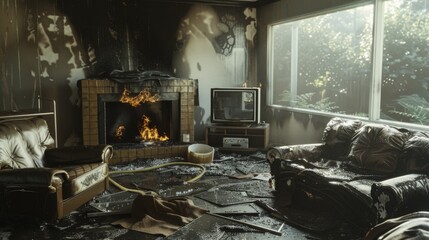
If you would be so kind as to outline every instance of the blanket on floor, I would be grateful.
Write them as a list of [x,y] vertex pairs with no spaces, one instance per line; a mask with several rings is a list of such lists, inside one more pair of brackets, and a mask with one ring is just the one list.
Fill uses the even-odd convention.
[[178,229],[204,214],[208,211],[195,205],[191,200],[187,198],[163,199],[157,196],[147,195],[138,195],[134,201],[132,206],[131,217],[118,220],[112,224],[121,226],[125,228],[151,234],[159,234],[164,236],[168,236],[174,233]]

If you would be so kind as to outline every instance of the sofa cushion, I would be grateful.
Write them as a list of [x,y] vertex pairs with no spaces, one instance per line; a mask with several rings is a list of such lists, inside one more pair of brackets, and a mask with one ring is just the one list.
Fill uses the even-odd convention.
[[45,164],[50,167],[54,167],[72,165],[95,163],[107,162],[111,158],[113,153],[113,149],[111,145],[103,145],[85,146],[80,145],[76,146],[71,146],[63,147],[59,148],[47,149],[45,153]]
[[26,119],[10,122],[9,123],[22,135],[27,147],[27,151],[31,156],[31,158],[37,167],[44,167],[43,160],[44,154],[46,149],[54,147],[55,142],[50,133],[46,120],[39,118],[32,118],[30,119]]
[[362,175],[348,170],[340,166],[341,160],[336,167],[325,167],[304,161],[294,161],[277,159],[270,165],[272,174],[274,177],[274,186],[279,195],[284,195],[292,198],[292,204],[310,203],[312,206],[318,203],[318,199],[331,203],[339,213],[339,218],[344,217],[348,220],[354,223],[356,227],[363,229],[367,229],[373,218],[372,203],[370,193],[371,185],[376,181],[368,178],[362,178]]
[[350,143],[355,133],[363,124],[360,120],[349,120],[336,117],[330,120],[327,125],[323,132],[322,141],[327,145],[332,146],[338,143]]
[[408,137],[408,132],[384,125],[376,124],[367,124],[357,131],[356,135],[353,138],[350,151],[348,158],[351,162],[352,166],[366,170],[375,173],[392,173],[396,171],[400,156],[405,142]]
[[29,119],[11,120],[0,121],[0,169],[9,168],[13,169],[20,168],[26,168],[43,167],[43,157],[46,149],[54,146],[54,141],[49,132],[48,126],[45,120],[40,118],[33,118]]
[[336,117],[330,120],[325,128],[323,133],[322,140],[325,145],[324,154],[321,156],[325,158],[338,159],[342,157],[346,157],[350,149],[350,144],[355,133],[363,124],[360,120],[349,120]]
[[25,146],[26,146],[25,140],[24,140],[22,135],[17,131],[12,131],[10,127],[2,124],[0,124],[0,169],[7,169],[30,168],[34,168],[35,166],[34,162],[32,161],[31,156],[28,152]]
[[417,171],[424,171],[429,169],[429,134],[422,132],[418,132],[405,142],[404,150],[401,158],[403,162],[404,166],[403,165],[403,170],[407,172],[419,170]]

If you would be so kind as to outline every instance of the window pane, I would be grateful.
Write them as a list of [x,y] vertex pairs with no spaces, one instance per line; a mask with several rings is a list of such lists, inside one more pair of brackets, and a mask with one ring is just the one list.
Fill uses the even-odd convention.
[[382,119],[429,125],[429,94],[428,90],[429,84],[429,14],[429,1],[423,0],[391,0],[385,2],[384,17],[384,42],[383,63],[382,82],[381,105],[381,115]]
[[274,26],[273,25],[272,32],[272,37],[273,41],[272,48],[272,55],[273,59],[272,64],[273,88],[273,104],[284,105],[283,99],[281,96],[282,92],[286,90],[290,90],[291,63],[291,26],[287,24],[283,24]]
[[271,40],[271,77],[273,104],[287,106],[323,111],[363,116],[368,116],[369,94],[371,75],[371,58],[372,40],[373,4],[292,22],[284,23],[273,26]]

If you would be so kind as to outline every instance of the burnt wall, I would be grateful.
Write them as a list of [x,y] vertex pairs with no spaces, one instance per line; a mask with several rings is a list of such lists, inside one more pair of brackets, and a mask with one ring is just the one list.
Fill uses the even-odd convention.
[[78,80],[105,78],[114,70],[129,71],[158,70],[176,77],[198,79],[199,85],[199,105],[195,111],[195,140],[203,140],[204,126],[208,119],[209,105],[208,93],[211,87],[236,86],[248,82],[250,86],[259,84],[256,78],[255,38],[256,34],[256,9],[242,7],[231,7],[175,3],[160,3],[135,0],[0,0],[0,111],[31,109],[36,108],[38,95],[56,100],[58,108],[58,130],[59,146],[80,144],[82,140],[81,109]]

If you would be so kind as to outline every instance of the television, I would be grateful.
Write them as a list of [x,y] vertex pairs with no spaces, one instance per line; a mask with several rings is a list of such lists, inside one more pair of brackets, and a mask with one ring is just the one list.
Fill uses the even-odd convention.
[[229,125],[245,125],[258,124],[260,121],[260,88],[252,87],[232,87],[228,88],[211,88],[211,123]]

